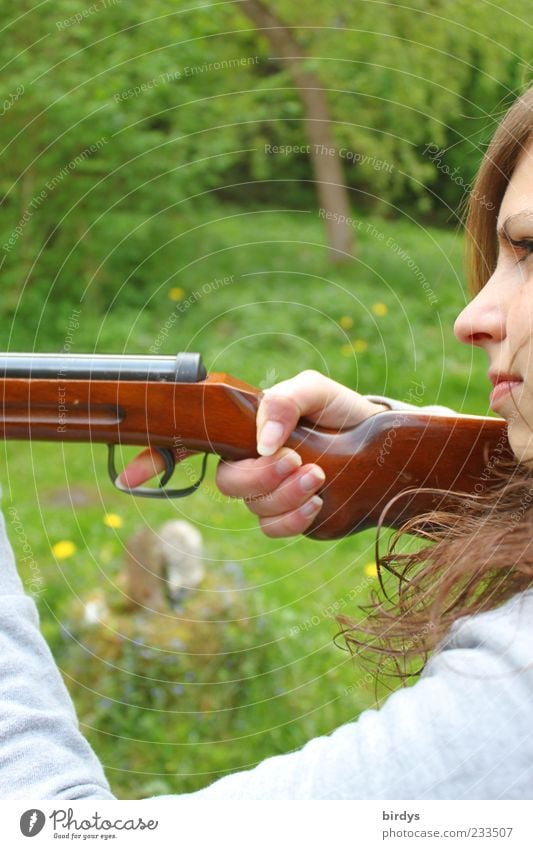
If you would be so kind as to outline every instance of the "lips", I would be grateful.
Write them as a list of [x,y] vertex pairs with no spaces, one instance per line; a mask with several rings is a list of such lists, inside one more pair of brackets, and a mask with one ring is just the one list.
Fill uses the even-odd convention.
[[494,388],[490,396],[490,405],[492,409],[496,409],[498,404],[505,396],[509,394],[524,381],[519,376],[505,373],[489,373],[489,378],[493,384]]
[[522,378],[518,375],[510,373],[506,373],[493,371],[489,371],[488,376],[494,387],[501,382],[522,382]]

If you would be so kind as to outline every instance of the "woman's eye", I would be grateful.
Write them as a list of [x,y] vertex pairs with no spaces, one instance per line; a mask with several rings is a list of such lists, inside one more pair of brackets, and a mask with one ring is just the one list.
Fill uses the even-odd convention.
[[516,240],[510,239],[510,243],[515,250],[515,254],[517,251],[520,255],[519,262],[522,262],[530,256],[533,252],[533,239],[528,239]]

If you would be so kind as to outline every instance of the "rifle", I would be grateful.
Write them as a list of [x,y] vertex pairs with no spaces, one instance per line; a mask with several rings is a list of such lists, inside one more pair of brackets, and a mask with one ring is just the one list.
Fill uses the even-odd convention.
[[[208,453],[228,461],[256,457],[256,414],[261,395],[258,389],[224,373],[207,374],[199,353],[180,353],[176,356],[15,354],[0,354],[1,412],[0,436],[6,439],[103,443],[108,445],[108,473],[114,485],[117,477],[114,454],[116,444],[155,447],[166,463],[158,489],[117,487],[132,495],[171,498],[193,494],[204,477]],[[444,495],[456,492],[481,493],[497,459],[512,457],[504,420],[479,416],[443,416],[414,411],[405,412],[379,412],[355,427],[337,431],[319,427],[302,419],[285,444],[300,453],[304,463],[319,463],[327,477],[319,494],[325,502],[306,535],[319,540],[335,539],[379,524],[398,528],[403,521],[443,503]],[[200,476],[192,485],[179,490],[166,488],[177,461],[189,452],[204,452]],[[427,489],[424,493],[414,491],[421,486]]]

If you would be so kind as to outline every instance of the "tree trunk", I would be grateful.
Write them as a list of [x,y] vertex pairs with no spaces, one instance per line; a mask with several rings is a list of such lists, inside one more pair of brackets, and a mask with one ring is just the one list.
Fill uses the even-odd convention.
[[351,216],[349,197],[345,184],[342,166],[331,131],[329,111],[325,90],[316,74],[306,69],[303,64],[308,58],[290,29],[260,0],[245,0],[237,5],[268,40],[281,63],[291,74],[305,110],[305,125],[309,141],[310,155],[317,188],[321,216],[325,222],[328,243],[332,259],[336,261],[348,260],[352,258],[354,230],[348,222]]

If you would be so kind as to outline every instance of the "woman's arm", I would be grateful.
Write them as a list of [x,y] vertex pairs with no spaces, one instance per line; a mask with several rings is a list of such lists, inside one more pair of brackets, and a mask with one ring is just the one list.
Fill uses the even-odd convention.
[[[380,800],[429,799],[530,799],[533,791],[533,732],[531,728],[531,704],[533,700],[533,589],[511,599],[500,608],[455,622],[445,646],[434,654],[416,685],[394,692],[379,710],[365,710],[356,722],[343,725],[328,735],[310,741],[300,751],[267,759],[251,770],[224,777],[199,792],[180,798],[215,799],[366,799]],[[355,700],[352,691],[337,694],[339,698]]]
[[7,538],[4,518],[0,515],[0,799],[113,799],[101,765],[80,731],[72,703],[50,651],[39,629],[38,613],[34,601],[26,595],[16,569],[12,550]]

